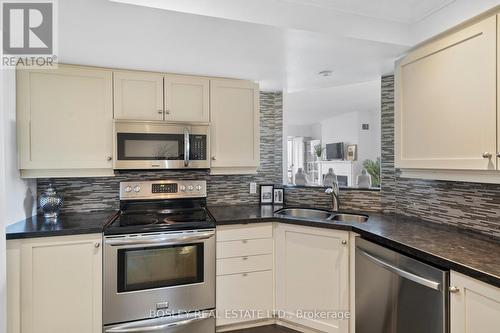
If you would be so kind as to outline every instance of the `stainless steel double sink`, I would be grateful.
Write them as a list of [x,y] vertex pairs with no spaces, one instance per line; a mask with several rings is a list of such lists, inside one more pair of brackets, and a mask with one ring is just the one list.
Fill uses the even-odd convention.
[[358,223],[366,222],[368,220],[369,216],[363,214],[359,214],[341,213],[333,212],[321,209],[311,208],[282,208],[274,213],[285,217],[289,217],[320,220],[333,221],[341,222]]

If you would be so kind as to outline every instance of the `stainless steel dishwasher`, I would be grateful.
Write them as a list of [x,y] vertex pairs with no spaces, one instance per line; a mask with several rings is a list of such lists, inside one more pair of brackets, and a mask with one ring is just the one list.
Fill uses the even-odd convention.
[[355,317],[356,333],[448,333],[449,321],[448,300],[449,272],[434,267],[358,237],[356,241],[355,274]]

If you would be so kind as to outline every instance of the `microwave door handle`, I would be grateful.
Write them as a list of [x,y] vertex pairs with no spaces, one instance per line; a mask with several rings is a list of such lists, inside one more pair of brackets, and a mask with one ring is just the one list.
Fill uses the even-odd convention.
[[126,328],[131,324],[125,324],[125,325],[112,328],[105,330],[105,333],[131,333],[148,332],[152,332],[165,331],[177,328],[177,327],[189,325],[195,322],[205,320],[210,318],[212,316],[209,314],[203,314],[203,315],[192,318],[170,323],[162,324],[147,326],[136,327],[132,327]]
[[215,232],[208,232],[206,233],[201,233],[197,235],[193,235],[177,237],[173,238],[163,237],[158,237],[158,236],[150,238],[133,237],[132,239],[107,239],[105,242],[106,245],[116,246],[131,245],[170,245],[183,244],[188,242],[207,239],[213,236]]
[[189,162],[190,142],[190,136],[188,128],[184,128],[184,166],[188,168]]

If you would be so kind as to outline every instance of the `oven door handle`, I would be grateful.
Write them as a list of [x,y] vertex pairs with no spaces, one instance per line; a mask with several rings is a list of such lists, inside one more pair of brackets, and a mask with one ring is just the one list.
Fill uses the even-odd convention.
[[189,166],[189,161],[190,143],[190,136],[188,128],[184,128],[184,166],[187,167]]
[[183,244],[194,241],[208,239],[216,234],[212,231],[210,232],[198,233],[194,235],[189,235],[172,238],[166,237],[162,237],[157,235],[150,237],[135,237],[128,239],[129,238],[106,239],[105,242],[106,245],[116,246],[131,245],[170,245]]
[[105,330],[105,333],[128,333],[149,332],[154,332],[167,330],[176,328],[180,326],[184,326],[189,325],[195,322],[204,320],[209,319],[212,315],[205,313],[196,317],[183,320],[176,322],[147,326],[135,327],[129,327],[132,325],[127,324],[108,329]]

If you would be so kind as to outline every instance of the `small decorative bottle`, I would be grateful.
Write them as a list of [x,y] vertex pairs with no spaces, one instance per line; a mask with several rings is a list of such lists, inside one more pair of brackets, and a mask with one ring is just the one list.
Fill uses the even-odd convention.
[[63,199],[56,191],[50,183],[49,186],[41,195],[39,200],[39,204],[44,214],[45,220],[48,222],[53,223],[57,222],[58,216],[63,203]]

